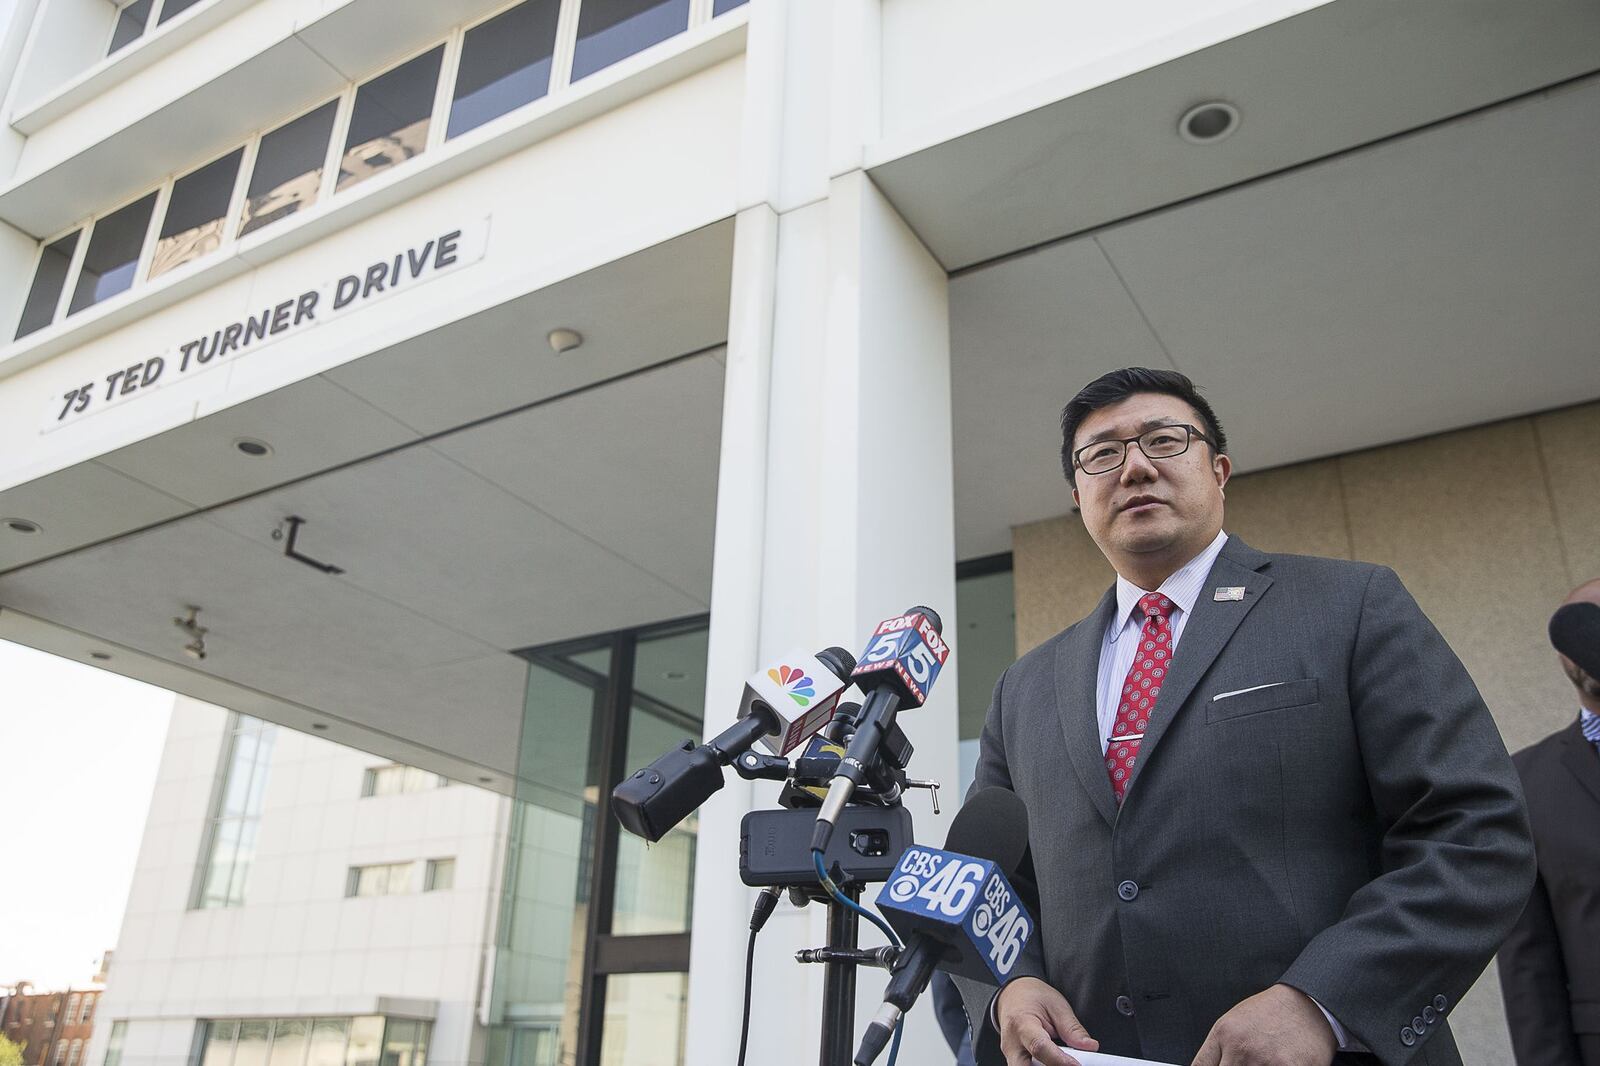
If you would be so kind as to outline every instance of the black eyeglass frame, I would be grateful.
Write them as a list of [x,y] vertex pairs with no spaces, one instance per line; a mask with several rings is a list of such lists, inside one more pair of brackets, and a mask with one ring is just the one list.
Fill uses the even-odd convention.
[[[1195,426],[1185,423],[1172,423],[1152,427],[1135,436],[1126,438],[1107,438],[1090,442],[1073,452],[1073,464],[1076,469],[1091,476],[1114,472],[1125,465],[1128,453],[1128,445],[1136,443],[1146,458],[1155,461],[1178,457],[1188,451],[1195,437],[1215,448],[1215,441]],[[1177,428],[1185,429],[1186,434],[1183,448],[1169,455],[1153,457],[1141,442],[1146,435]],[[1108,443],[1122,444],[1121,458],[1116,464],[1103,470],[1089,471],[1084,467],[1081,457],[1083,452]]]

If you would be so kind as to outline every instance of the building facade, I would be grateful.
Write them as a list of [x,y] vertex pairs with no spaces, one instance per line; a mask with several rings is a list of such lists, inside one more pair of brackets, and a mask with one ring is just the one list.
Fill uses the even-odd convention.
[[[0,330],[0,636],[138,677],[295,734],[314,734],[507,797],[506,852],[481,1005],[484,1062],[733,1062],[749,893],[735,875],[740,816],[776,793],[737,778],[655,848],[621,834],[607,804],[614,783],[680,737],[722,730],[750,673],[795,649],[859,645],[875,621],[921,601],[944,612],[956,656],[931,701],[906,720],[919,776],[957,783],[995,666],[1071,619],[1106,579],[1074,519],[1056,455],[1058,409],[1079,386],[1115,365],[1179,367],[1206,387],[1235,444],[1229,523],[1262,548],[1352,555],[1394,565],[1461,649],[1513,745],[1569,714],[1537,623],[1567,586],[1594,573],[1599,319],[1587,280],[1600,272],[1600,220],[1591,207],[1600,99],[1600,13],[1578,0],[1395,5],[1381,0],[1145,0],[1129,4],[910,0],[20,0],[0,55]],[[763,1063],[813,1062],[822,975],[787,960],[825,937],[820,909],[782,909],[762,937],[756,983]],[[1474,1034],[1477,1063],[1505,1062],[1491,979],[1451,1020]],[[941,1040],[923,1010],[908,1025],[905,1061],[936,1061]],[[942,840],[946,823],[914,798],[920,840]],[[189,1061],[204,1051],[172,1034],[148,1054]],[[245,1022],[213,1005],[182,1016]]]
[[0,998],[0,1033],[21,1046],[23,1066],[81,1066],[89,1061],[86,1051],[92,1035],[102,989],[91,988],[45,993],[32,993],[27,982],[20,982],[13,993]]

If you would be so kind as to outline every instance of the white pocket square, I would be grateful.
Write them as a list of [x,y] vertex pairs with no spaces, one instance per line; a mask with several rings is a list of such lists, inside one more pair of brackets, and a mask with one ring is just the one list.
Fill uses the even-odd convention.
[[1289,682],[1274,682],[1230,691],[1217,694],[1212,697],[1212,702],[1217,702],[1235,696],[1247,693],[1280,686]]

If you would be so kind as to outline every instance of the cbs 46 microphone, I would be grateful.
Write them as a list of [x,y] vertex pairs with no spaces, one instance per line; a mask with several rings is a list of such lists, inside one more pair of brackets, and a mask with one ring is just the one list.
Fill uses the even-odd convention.
[[654,843],[724,786],[723,768],[758,742],[775,754],[783,755],[827,724],[842,693],[850,686],[849,676],[856,660],[843,648],[831,647],[813,655],[796,652],[748,679],[736,723],[711,740],[698,746],[689,738],[625,779],[612,792],[612,806],[623,828]]
[[877,908],[906,943],[894,966],[882,1005],[865,1033],[853,1063],[868,1066],[880,1054],[903,1015],[925,989],[935,969],[1000,985],[1012,974],[1036,925],[1007,879],[1020,864],[1028,842],[1027,811],[1019,797],[1005,788],[987,788],[974,793],[954,818],[943,850],[913,845],[905,851],[877,897]]
[[899,709],[923,705],[952,649],[942,637],[942,622],[931,608],[918,606],[885,620],[876,627],[850,677],[866,695],[856,720],[855,731],[818,814],[811,848],[826,851],[836,820],[857,787],[872,774],[886,737],[891,735]]

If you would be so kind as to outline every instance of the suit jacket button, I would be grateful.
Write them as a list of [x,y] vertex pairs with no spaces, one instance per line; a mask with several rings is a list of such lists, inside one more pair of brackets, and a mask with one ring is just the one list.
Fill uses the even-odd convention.
[[1413,1046],[1416,1042],[1417,1036],[1414,1030],[1409,1027],[1404,1027],[1400,1032],[1400,1039],[1403,1044],[1408,1047]]
[[1411,1028],[1420,1034],[1425,1030],[1426,1024],[1423,1016],[1419,1015],[1412,1018]]
[[1124,1016],[1132,1016],[1134,1013],[1134,1004],[1131,998],[1126,995],[1119,995],[1116,999],[1115,1004],[1117,1011]]
[[1131,901],[1136,898],[1140,890],[1138,885],[1134,882],[1130,880],[1125,880],[1119,884],[1117,891],[1120,898],[1124,901]]
[[1432,1005],[1425,1005],[1422,1014],[1425,1024],[1431,1025],[1438,1019],[1438,1013]]
[[1433,1005],[1437,1011],[1443,1013],[1447,1006],[1447,1000],[1444,995],[1438,994],[1433,999]]

